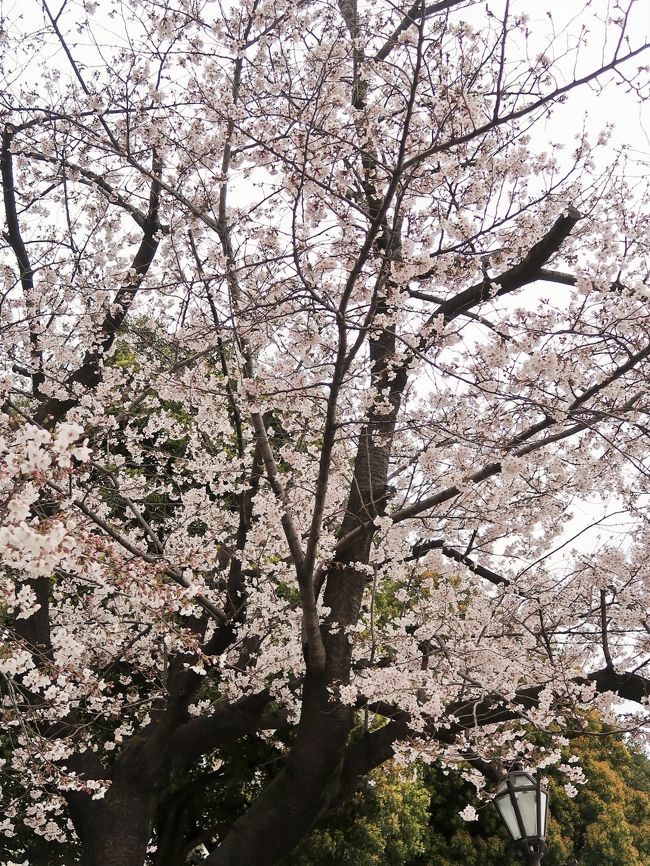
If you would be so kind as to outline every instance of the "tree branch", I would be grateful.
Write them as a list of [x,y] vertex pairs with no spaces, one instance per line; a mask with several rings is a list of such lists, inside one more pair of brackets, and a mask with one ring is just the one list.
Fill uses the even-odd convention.
[[30,371],[33,395],[38,397],[40,387],[44,381],[43,360],[38,334],[29,318],[34,289],[34,271],[21,232],[17,209],[13,170],[13,161],[11,146],[15,132],[14,128],[7,124],[3,129],[0,162],[7,230],[4,234],[10,245],[17,261],[21,286],[25,297],[32,360],[34,369]]
[[497,277],[484,279],[481,283],[475,284],[452,298],[440,304],[433,314],[432,319],[442,315],[446,324],[457,316],[466,313],[479,303],[491,297],[498,297],[512,292],[537,280],[543,266],[559,249],[582,216],[575,208],[568,208],[554,223],[547,233],[537,243],[533,245],[523,260]]
[[407,30],[417,23],[421,18],[427,18],[466,2],[468,0],[445,0],[424,6],[421,0],[415,0],[415,1],[398,26],[374,56],[374,61],[379,62],[386,59],[399,42],[399,37]]
[[[418,732],[410,732],[408,713],[385,704],[372,705],[378,713],[389,719],[386,725],[368,733],[348,746],[341,776],[340,800],[353,791],[356,783],[373,769],[393,757],[395,743],[409,736],[423,736]],[[454,720],[449,727],[429,726],[424,735],[448,744],[459,734],[486,725],[490,725],[521,718],[523,711],[538,707],[539,697],[545,686],[537,686],[517,691],[512,702],[505,704],[502,698],[489,695],[478,701],[458,701],[447,706],[445,716],[454,716]],[[578,684],[594,684],[600,693],[611,691],[624,699],[639,703],[650,695],[650,679],[635,673],[618,673],[608,667],[572,681]]]
[[[512,450],[513,456],[523,456],[548,445],[581,432],[590,426],[585,423],[579,423],[554,435],[522,445],[520,444],[540,432],[557,424],[556,418],[550,417],[539,422],[516,436],[503,446],[504,450]],[[633,355],[623,364],[616,368],[609,376],[593,385],[571,403],[566,413],[569,417],[589,399],[614,382],[644,359],[650,356],[650,343],[641,350]],[[455,485],[431,496],[398,510],[391,515],[395,523],[410,518],[459,495],[462,491]],[[502,469],[501,461],[488,464],[479,470],[467,476],[466,482],[475,484],[500,473]],[[627,412],[634,407],[642,395],[643,392],[636,394],[617,409],[619,413]]]
[[472,571],[481,577],[486,579],[496,585],[509,585],[510,581],[506,578],[487,568],[477,563],[467,555],[445,544],[442,539],[438,539],[417,544],[413,546],[411,555],[406,558],[406,561],[411,561],[419,559],[431,550],[439,549],[443,555],[465,565]]
[[[189,588],[191,584],[184,576],[181,570],[168,565],[162,565],[164,559],[161,554],[151,554],[139,548],[101,517],[88,507],[82,499],[76,498],[71,503],[126,551],[147,563],[158,565],[160,572],[170,578],[176,583],[185,588]],[[226,623],[228,619],[225,613],[217,607],[203,594],[197,594],[194,598],[198,604],[220,624]],[[64,488],[52,480],[47,482],[47,486],[64,496],[65,492]]]
[[283,714],[266,712],[273,699],[267,689],[255,694],[247,695],[231,704],[217,706],[213,714],[190,719],[173,733],[169,743],[169,752],[172,758],[174,772],[182,772],[203,755],[219,747],[233,742],[243,735],[261,730],[274,730],[287,722]]
[[[75,386],[80,385],[86,390],[96,387],[101,378],[101,365],[102,359],[112,346],[115,338],[126,317],[141,284],[153,261],[159,245],[161,228],[159,220],[162,163],[154,151],[152,158],[152,177],[145,231],[132,263],[128,278],[118,291],[97,333],[94,346],[87,350],[81,366],[66,378],[64,385],[71,393],[75,394]],[[72,396],[66,399],[52,398],[45,401],[34,415],[36,423],[51,428],[63,418],[68,410],[79,403],[79,396]]]
[[555,101],[570,91],[595,80],[606,72],[614,70],[624,63],[638,56],[650,48],[649,44],[645,44],[620,57],[616,56],[607,64],[540,97],[528,105],[484,124],[462,135],[450,139],[443,143],[433,145],[415,155],[405,162],[404,168],[409,169],[417,165],[430,156],[446,151],[453,147],[469,142],[478,137],[485,135],[498,127],[522,118]]
[[[111,204],[116,204],[128,213],[143,231],[147,231],[148,218],[147,214],[127,201],[114,187],[109,184],[103,176],[85,167],[61,158],[38,153],[34,151],[26,151],[22,154],[28,158],[64,168],[71,172],[75,172],[80,175],[77,182],[100,190]],[[167,234],[170,227],[161,225],[160,229],[163,234]]]

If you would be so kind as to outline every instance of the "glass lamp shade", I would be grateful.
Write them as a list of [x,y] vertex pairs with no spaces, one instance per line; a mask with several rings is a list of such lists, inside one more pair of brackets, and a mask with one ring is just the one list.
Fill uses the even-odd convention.
[[514,842],[524,839],[544,839],[546,834],[547,812],[547,788],[532,776],[521,770],[514,770],[500,783],[495,796],[495,804]]

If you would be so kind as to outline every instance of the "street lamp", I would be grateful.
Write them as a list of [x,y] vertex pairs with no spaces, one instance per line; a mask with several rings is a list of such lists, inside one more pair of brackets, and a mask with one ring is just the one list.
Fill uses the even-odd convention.
[[514,767],[498,786],[494,801],[500,815],[507,827],[517,851],[528,866],[540,866],[545,844],[548,804],[548,788],[541,781],[518,767]]

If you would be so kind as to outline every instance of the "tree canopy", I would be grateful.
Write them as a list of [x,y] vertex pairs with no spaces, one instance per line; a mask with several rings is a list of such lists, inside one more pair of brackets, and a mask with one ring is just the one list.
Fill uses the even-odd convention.
[[[553,131],[554,112],[615,80],[632,103],[648,95],[646,22],[639,2],[556,3],[356,0],[177,0],[28,2],[0,21],[0,155],[5,223],[0,242],[0,587],[3,834],[21,844],[33,863],[53,863],[75,849],[83,866],[186,863],[192,851],[176,850],[172,822],[186,809],[179,788],[193,773],[222,804],[218,842],[208,849],[207,866],[281,863],[330,811],[390,759],[463,769],[480,790],[516,758],[533,767],[559,763],[567,732],[595,709],[617,727],[640,732],[650,696],[648,600],[649,220],[643,176],[633,154],[587,123],[568,142]],[[417,792],[399,808],[394,788],[377,785],[381,809],[422,810]],[[554,745],[542,747],[530,731],[551,731]],[[265,766],[260,741],[273,747],[272,772]],[[211,836],[199,809],[195,835]],[[620,852],[634,845],[621,830]]]

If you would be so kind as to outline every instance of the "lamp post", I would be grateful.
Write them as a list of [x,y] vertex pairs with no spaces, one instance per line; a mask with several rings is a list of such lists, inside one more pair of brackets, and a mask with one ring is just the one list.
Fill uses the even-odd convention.
[[524,771],[519,767],[514,767],[499,785],[494,800],[496,806],[512,838],[514,847],[528,866],[540,866],[543,855],[546,835],[548,804],[548,789],[539,779]]

